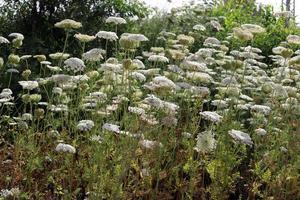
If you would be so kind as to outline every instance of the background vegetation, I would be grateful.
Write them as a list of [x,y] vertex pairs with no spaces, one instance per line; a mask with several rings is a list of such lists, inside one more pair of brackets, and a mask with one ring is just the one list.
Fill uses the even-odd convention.
[[[255,1],[239,0],[206,1],[205,7],[189,6],[175,9],[170,13],[153,12],[138,1],[116,0],[88,0],[84,1],[76,0],[6,0],[0,9],[0,35],[6,37],[13,32],[19,32],[25,35],[24,43],[19,49],[7,44],[1,44],[2,67],[0,73],[0,90],[11,88],[14,102],[0,102],[0,199],[6,194],[8,199],[185,199],[250,199],[288,200],[300,199],[300,163],[299,148],[300,134],[299,72],[289,62],[299,46],[287,43],[287,35],[300,35],[300,31],[291,20],[287,27],[286,19],[275,17],[271,7],[256,7]],[[94,36],[99,30],[114,31],[116,27],[104,22],[110,16],[119,16],[127,19],[127,24],[118,26],[117,34],[120,38],[123,32],[144,34],[150,41],[140,43],[139,49],[120,49],[121,44],[110,42],[102,61],[86,62],[85,71],[77,73],[63,69],[62,60],[49,59],[49,54],[59,52],[63,49],[73,57],[82,58],[82,44],[72,37],[66,42],[66,31],[53,27],[56,22],[69,18],[82,23],[82,28],[71,31],[72,35],[78,32]],[[253,40],[245,41],[232,37],[233,29],[247,23],[256,24],[267,29],[264,33],[255,36]],[[233,138],[227,133],[234,129],[249,133],[250,140]],[[25,82],[30,80],[39,81],[39,86],[31,90],[21,87],[20,80]],[[105,45],[107,41],[99,38],[85,46],[86,50]],[[203,44],[209,36],[217,38],[222,45],[208,47]],[[77,127],[81,120],[91,120],[94,124],[85,131]],[[72,78],[62,84],[52,81],[58,73]],[[285,49],[285,54],[272,57],[274,48],[281,44]],[[58,142],[72,145],[68,153],[57,149]],[[48,60],[55,66],[60,67],[62,71],[52,71],[45,67]],[[147,118],[138,112],[129,112],[129,107],[145,109]],[[193,31],[195,24],[204,24],[206,31]],[[16,62],[12,55],[28,55],[34,55]],[[93,111],[87,103],[94,98],[99,98]],[[144,82],[132,77],[134,73],[145,74]],[[136,54],[146,68],[137,70]],[[11,95],[7,90],[0,93],[1,101]],[[246,57],[232,56],[228,53],[234,50]],[[207,48],[215,52],[210,56],[204,55]],[[157,60],[152,61],[145,54],[152,54]],[[254,55],[262,59],[248,59],[247,55]],[[116,124],[119,130],[115,131],[108,123]],[[185,34],[181,40],[174,40],[179,34]],[[151,84],[157,84],[158,90],[151,90]],[[266,134],[256,134],[258,130],[265,129]],[[219,115],[203,115],[207,111]],[[195,53],[200,49],[204,51],[203,55]],[[150,104],[145,103],[145,99],[151,97]],[[261,53],[254,52],[256,48],[262,49]],[[249,45],[251,50],[241,49]],[[65,113],[63,105],[69,107]],[[116,58],[106,60],[110,55]],[[196,151],[195,147],[204,148]],[[159,108],[151,105],[157,103]],[[165,36],[166,32],[172,36]],[[175,89],[173,81],[177,84]]]

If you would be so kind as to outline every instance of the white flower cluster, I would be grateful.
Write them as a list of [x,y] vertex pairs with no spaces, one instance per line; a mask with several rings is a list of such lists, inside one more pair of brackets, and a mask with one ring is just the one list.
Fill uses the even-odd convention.
[[231,130],[227,133],[233,138],[236,140],[241,142],[247,145],[252,146],[253,144],[253,142],[250,136],[248,136],[250,135],[241,131],[232,129],[233,130]]
[[152,55],[147,59],[152,62],[156,62],[169,63],[169,59],[167,57],[159,55]]
[[73,73],[80,72],[84,71],[85,67],[85,66],[84,62],[81,59],[74,57],[70,58],[68,58],[68,59],[64,61],[65,67],[64,65],[65,70],[73,72]]
[[115,133],[120,134],[120,126],[114,124],[106,123],[102,126],[102,128],[103,130]]
[[20,192],[19,188],[11,188],[10,190],[6,189],[2,189],[0,192],[0,197],[7,199],[12,198],[18,198],[19,194],[20,196]]
[[219,113],[208,111],[203,111],[205,112],[200,112],[200,114],[204,119],[209,121],[213,123],[217,123],[221,122],[221,121],[223,117],[218,114]]
[[118,37],[116,33],[115,32],[103,31],[99,31],[96,35],[96,37],[111,41],[115,41],[118,40]]
[[13,92],[10,90],[12,89],[6,88],[5,89],[4,88],[0,94],[0,103],[5,103],[10,101],[14,99],[13,95],[12,97]]
[[82,59],[86,61],[95,62],[102,60],[103,58],[102,54],[106,51],[98,48],[93,48],[95,49],[92,49],[86,52],[82,55]]
[[74,148],[72,145],[61,143],[60,143],[56,146],[55,150],[58,152],[62,152],[75,154],[76,152],[75,146]]
[[144,87],[145,87],[151,90],[151,91],[155,91],[163,89],[164,90],[175,90],[176,88],[176,87],[175,83],[166,77],[164,76],[158,76],[154,78],[153,78],[152,82],[150,82],[144,85]]
[[106,23],[122,24],[126,24],[127,23],[125,19],[120,17],[109,17],[106,19]]
[[18,83],[21,85],[24,90],[31,90],[35,89],[39,87],[39,85],[37,81],[19,81]]
[[77,129],[84,132],[90,131],[95,125],[93,121],[91,120],[81,120],[77,125]]
[[199,133],[196,139],[196,146],[194,148],[197,152],[206,153],[214,150],[216,146],[216,141],[213,133],[209,131],[207,131]]

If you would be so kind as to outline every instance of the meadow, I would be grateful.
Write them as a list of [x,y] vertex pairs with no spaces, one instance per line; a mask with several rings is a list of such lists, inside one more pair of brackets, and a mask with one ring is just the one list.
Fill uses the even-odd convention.
[[[190,20],[191,27],[184,32],[165,29],[156,34],[147,34],[146,24],[143,32],[122,33],[121,28],[135,22],[129,19],[113,16],[106,19],[110,29],[102,29],[92,34],[81,33],[82,23],[72,19],[65,19],[53,24],[53,28],[63,30],[65,37],[60,51],[47,54],[27,55],[20,50],[26,38],[22,33],[13,33],[0,37],[0,46],[10,53],[0,58],[1,87],[0,85],[0,199],[191,199],[266,199],[271,200],[300,199],[300,101],[300,34],[289,34],[267,53],[255,45],[264,42],[261,38],[267,37],[270,30],[260,24],[249,23],[237,24],[228,32],[223,16],[206,16],[205,12],[212,12],[210,7],[196,6],[188,9],[203,21]],[[287,13],[278,13],[277,20],[285,20]],[[173,14],[178,17],[182,16],[182,10],[178,9]],[[78,44],[77,50],[68,48],[70,44]]]

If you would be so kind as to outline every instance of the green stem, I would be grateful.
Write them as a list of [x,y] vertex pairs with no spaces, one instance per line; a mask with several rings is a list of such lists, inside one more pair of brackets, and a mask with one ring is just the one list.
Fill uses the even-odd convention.
[[[66,30],[66,36],[64,44],[63,51],[62,53],[64,54],[67,46],[67,43],[69,35],[69,30]],[[61,56],[59,63],[59,67],[61,67],[63,59],[62,58]]]

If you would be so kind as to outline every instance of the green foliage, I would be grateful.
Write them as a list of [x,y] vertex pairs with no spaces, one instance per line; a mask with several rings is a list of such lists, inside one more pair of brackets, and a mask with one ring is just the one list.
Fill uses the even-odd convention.
[[[53,28],[53,24],[66,18],[74,19],[83,23],[83,29],[79,31],[86,34],[95,34],[101,29],[108,26],[103,21],[109,16],[118,15],[122,17],[129,17],[136,16],[140,18],[144,17],[149,13],[148,9],[140,2],[136,0],[132,0],[128,1],[124,0],[87,0],[83,2],[79,0],[63,1],[65,0],[48,0],[44,1],[34,0],[24,0],[22,1],[6,0],[0,8],[1,14],[0,18],[1,26],[0,31],[1,35],[5,36],[13,32],[20,32],[24,34],[27,40],[23,46],[27,53],[39,54],[52,53],[58,51],[60,46],[63,41],[63,31]],[[76,44],[70,44],[70,48],[77,48]],[[49,47],[48,43],[51,43],[51,47]],[[132,27],[128,26],[126,27],[130,29]],[[125,32],[127,30],[120,30]]]

